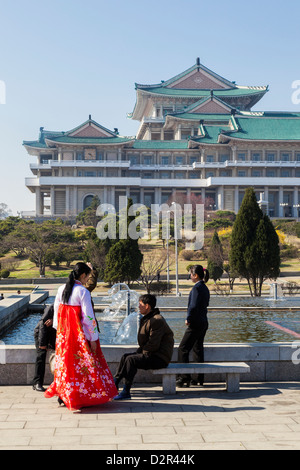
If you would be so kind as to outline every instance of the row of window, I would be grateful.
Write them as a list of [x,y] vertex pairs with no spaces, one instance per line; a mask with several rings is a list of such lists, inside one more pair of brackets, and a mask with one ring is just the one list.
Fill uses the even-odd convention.
[[[300,162],[300,154],[298,151],[293,158],[292,152],[282,152],[278,154],[275,152],[267,152],[264,157],[263,154],[259,152],[253,152],[250,156],[245,152],[238,152],[235,159],[240,162],[248,161],[261,162],[259,161],[273,162],[280,161],[284,162],[295,161]],[[200,156],[193,155],[188,157],[180,156],[160,156],[160,164],[165,165],[174,164],[178,165],[189,164],[191,165],[196,162],[200,162]],[[153,155],[146,155],[142,157],[135,155],[122,155],[122,161],[130,160],[131,165],[136,165],[142,163],[145,165],[153,165],[155,162]],[[218,157],[213,154],[207,154],[204,159],[207,163],[219,162],[223,163],[230,160],[231,158],[229,154],[220,154]],[[103,152],[97,152],[94,158],[87,158],[83,152],[76,152],[76,161],[87,161],[91,160],[104,161],[104,156]],[[40,160],[41,164],[47,163],[52,159],[52,155],[41,155]],[[106,160],[117,161],[117,154],[110,154]],[[53,158],[57,161],[57,156]]]
[[[78,177],[130,177],[135,178],[139,177],[145,179],[187,179],[185,178],[193,179],[197,179],[201,178],[201,171],[192,171],[187,173],[184,171],[178,171],[174,172],[174,177],[172,171],[161,171],[157,173],[151,172],[130,171],[122,170],[120,176],[117,169],[113,170],[106,170],[106,174],[104,174],[103,170],[80,170],[76,173]],[[285,178],[294,177],[300,178],[300,169],[293,170],[283,168],[285,169],[268,169],[264,171],[259,169],[246,170],[238,170],[235,175],[231,170],[220,170],[217,172],[213,170],[205,172],[205,178],[216,177],[229,177],[236,176],[241,178],[246,177],[270,177],[268,178],[283,177]],[[58,170],[55,170],[54,175],[50,172],[44,171],[39,172],[41,177],[52,176],[58,177]],[[67,176],[74,177],[74,175],[69,172],[62,176]]]

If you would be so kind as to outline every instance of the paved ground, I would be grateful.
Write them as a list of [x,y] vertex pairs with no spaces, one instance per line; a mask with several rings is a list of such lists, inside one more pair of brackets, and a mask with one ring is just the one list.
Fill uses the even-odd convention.
[[55,399],[45,399],[42,394],[32,390],[30,386],[0,386],[0,450],[9,449],[89,449],[116,450],[188,450],[231,449],[235,450],[274,449],[288,450],[293,449],[300,449],[300,383],[259,383],[241,384],[241,391],[237,394],[228,394],[222,384],[213,384],[200,388],[181,389],[177,394],[167,397],[163,395],[160,386],[137,385],[133,390],[133,399],[121,402],[112,402],[96,408],[85,409],[80,413],[72,413],[63,407],[59,407]]

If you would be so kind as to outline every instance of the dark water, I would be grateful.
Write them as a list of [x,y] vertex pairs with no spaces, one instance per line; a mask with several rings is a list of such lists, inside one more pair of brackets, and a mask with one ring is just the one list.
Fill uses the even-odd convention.
[[[211,301],[208,315],[209,327],[204,341],[221,343],[270,342],[293,341],[300,337],[300,298],[286,298],[276,301],[263,298],[235,297],[213,297]],[[19,345],[34,344],[33,332],[36,325],[41,317],[41,313],[30,313],[17,323],[0,338],[6,344]],[[179,343],[185,330],[185,320],[186,310],[172,311],[172,307],[187,307],[187,297],[179,298],[158,298],[158,307],[169,307],[170,310],[161,312],[174,332],[175,342]],[[101,344],[111,344],[120,326],[121,321],[107,321],[101,313],[97,312],[101,332],[100,337]],[[102,298],[94,297],[95,305],[100,305],[106,301]],[[53,302],[54,298],[48,298],[47,303]],[[263,307],[263,310],[256,310],[255,307]],[[290,307],[299,307],[295,310],[289,310]],[[218,307],[227,308],[218,311]],[[251,308],[244,311],[243,307]]]

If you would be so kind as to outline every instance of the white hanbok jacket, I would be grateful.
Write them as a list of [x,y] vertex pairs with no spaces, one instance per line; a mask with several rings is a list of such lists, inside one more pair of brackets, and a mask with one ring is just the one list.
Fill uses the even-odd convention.
[[[84,333],[88,341],[95,341],[99,339],[99,335],[95,318],[95,316],[91,300],[91,295],[90,291],[85,288],[79,281],[75,281],[75,283],[70,297],[68,303],[68,305],[81,307],[81,321],[83,328]],[[62,300],[62,295],[65,285],[59,287],[55,300],[54,307],[53,328],[57,329],[57,323],[58,317],[57,317],[59,305],[63,303]]]

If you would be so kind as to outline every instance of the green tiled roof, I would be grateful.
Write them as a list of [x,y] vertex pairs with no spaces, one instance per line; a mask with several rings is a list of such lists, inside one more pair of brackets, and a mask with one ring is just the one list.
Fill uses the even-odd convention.
[[[163,87],[146,88],[141,90],[147,93],[159,95],[163,95],[177,97],[190,97],[197,98],[208,97],[212,94],[210,90],[200,89],[181,89],[169,88],[161,86]],[[216,97],[240,97],[252,95],[258,95],[263,94],[267,91],[267,87],[247,87],[245,88],[223,89],[214,90],[213,92]]]
[[134,143],[133,148],[142,150],[143,149],[165,150],[172,149],[188,149],[188,141],[186,140],[173,140],[169,141],[149,140],[136,140]]
[[234,139],[253,140],[260,140],[291,141],[295,140],[300,142],[300,118],[263,117],[251,118],[236,116],[235,119],[239,128],[238,132],[226,132],[226,135],[228,135]]
[[[222,135],[226,138],[253,141],[300,141],[300,115],[296,115],[295,117],[281,117],[282,115],[291,116],[289,113],[278,113],[276,118],[274,115],[267,117],[249,117],[235,116],[234,120],[238,127],[238,131],[233,131],[227,126],[215,126],[205,125],[205,119],[203,115],[204,123],[205,137],[192,138],[190,139],[194,142],[205,144],[216,144],[220,143],[219,136]],[[209,117],[209,121],[213,117],[217,119],[217,115]]]
[[102,145],[109,144],[118,144],[130,142],[135,138],[125,137],[106,137],[102,138],[92,137],[71,137],[68,135],[63,136],[50,138],[46,139],[54,143],[81,144],[89,144],[93,145],[102,144]]

